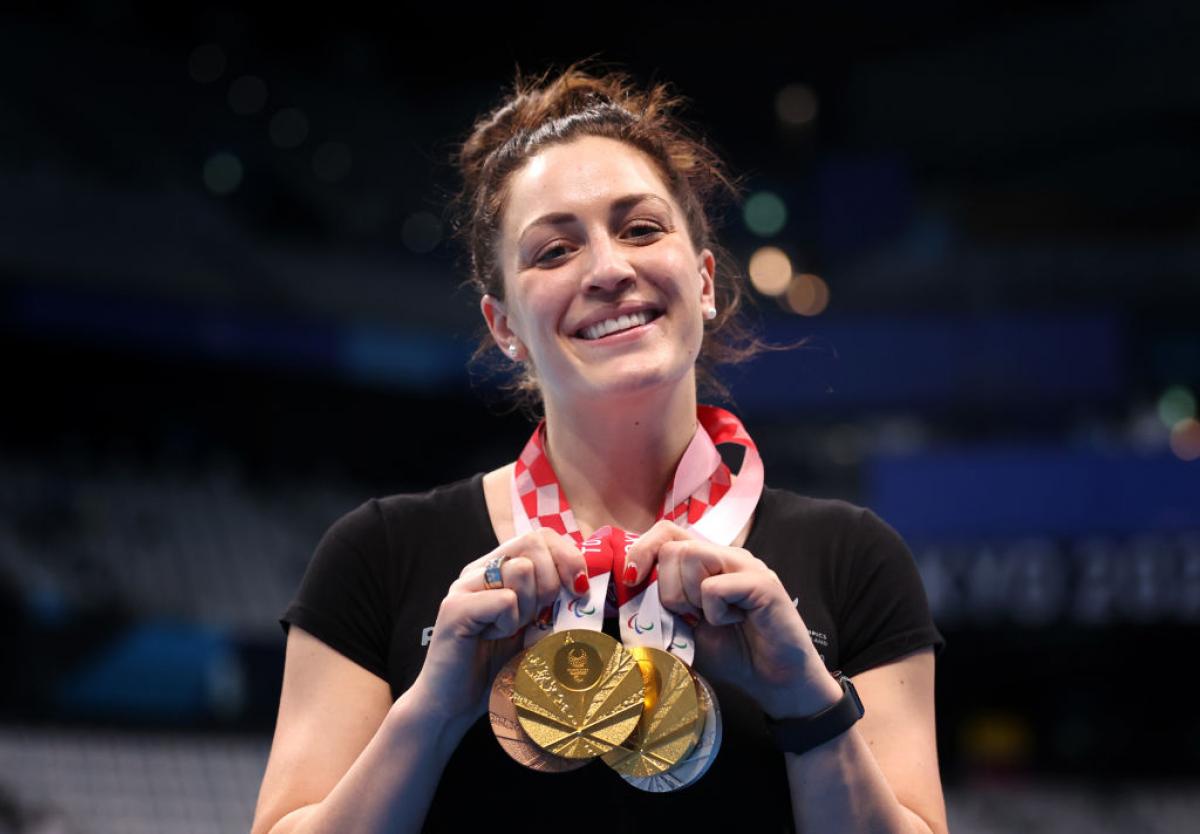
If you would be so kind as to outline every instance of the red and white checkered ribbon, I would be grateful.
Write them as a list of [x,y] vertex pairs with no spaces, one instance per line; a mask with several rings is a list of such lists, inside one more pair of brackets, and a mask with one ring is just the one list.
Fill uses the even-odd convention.
[[[762,492],[763,466],[755,444],[735,414],[716,407],[700,406],[697,410],[698,426],[666,493],[658,518],[671,520],[713,542],[724,545],[731,543],[751,516]],[[544,449],[544,422],[537,427],[515,464],[510,492],[514,527],[517,536],[543,526],[572,537],[578,546],[585,545],[582,534]],[[635,590],[633,599],[623,593],[618,603],[624,618],[628,605],[655,608],[644,612],[662,624],[652,642],[691,661],[691,628],[663,609],[658,613],[656,575],[651,575]],[[736,480],[715,447],[723,442],[744,446],[744,457]],[[526,645],[530,645],[552,628],[558,617],[547,609],[526,633]],[[624,546],[619,547],[618,568],[624,565]],[[652,593],[653,602],[647,599],[646,593]],[[628,535],[628,544],[637,537]]]
[[[697,412],[699,425],[677,469],[658,516],[687,527],[696,527],[707,515],[715,515],[721,523],[707,523],[702,527],[712,532],[701,534],[713,541],[727,538],[726,544],[733,540],[753,511],[762,489],[762,465],[755,444],[737,417],[725,410],[710,406],[699,406]],[[544,449],[544,420],[535,430],[516,462],[513,473],[512,490],[514,524],[518,535],[535,528],[546,527],[573,538],[578,545],[584,539]],[[735,489],[730,470],[721,459],[716,444],[731,443],[745,447],[746,452]],[[742,521],[732,528],[733,519],[740,516]],[[734,501],[723,502],[728,493]]]

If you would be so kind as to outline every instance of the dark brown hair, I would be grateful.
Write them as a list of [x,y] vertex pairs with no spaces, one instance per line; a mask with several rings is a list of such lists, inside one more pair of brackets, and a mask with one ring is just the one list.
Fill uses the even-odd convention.
[[[620,140],[642,151],[653,161],[685,216],[691,242],[697,251],[707,247],[717,259],[715,286],[717,317],[705,323],[706,335],[697,365],[698,381],[707,392],[726,397],[727,392],[711,372],[716,365],[740,362],[764,347],[738,315],[744,293],[741,277],[731,256],[713,240],[712,231],[717,210],[725,200],[737,199],[737,189],[717,155],[676,116],[683,101],[661,82],[642,90],[624,73],[592,74],[578,64],[556,75],[546,73],[529,79],[518,74],[512,90],[496,108],[479,118],[455,159],[464,184],[456,202],[456,233],[465,243],[469,257],[470,284],[479,291],[503,300],[503,278],[496,259],[500,220],[510,176],[544,148],[590,135]],[[537,385],[527,372],[511,387],[530,404],[538,399]],[[485,337],[476,352],[476,359],[488,353],[493,343]]]

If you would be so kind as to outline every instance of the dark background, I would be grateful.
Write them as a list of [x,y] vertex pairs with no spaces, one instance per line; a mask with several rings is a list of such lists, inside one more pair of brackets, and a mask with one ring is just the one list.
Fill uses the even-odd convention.
[[10,11],[0,18],[0,317],[6,393],[0,447],[0,590],[13,678],[0,695],[0,815],[20,831],[218,831],[247,829],[277,702],[284,639],[276,623],[323,529],[369,496],[442,484],[511,459],[530,429],[483,368],[466,369],[480,323],[443,210],[457,185],[449,158],[477,114],[498,100],[517,67],[532,72],[591,56],[645,80],[668,80],[690,99],[689,114],[740,177],[746,201],[727,207],[720,238],[744,268],[759,247],[776,246],[828,288],[828,305],[806,316],[759,292],[750,314],[768,341],[806,344],[728,372],[733,404],[762,448],[770,484],[871,505],[910,542],[949,646],[938,663],[939,749],[954,831],[1178,830],[1199,808],[1200,726],[1186,686],[1200,624],[1200,199],[1200,6],[1163,2],[961,4],[929,2],[804,7],[739,4],[400,8],[85,3],[60,11]]

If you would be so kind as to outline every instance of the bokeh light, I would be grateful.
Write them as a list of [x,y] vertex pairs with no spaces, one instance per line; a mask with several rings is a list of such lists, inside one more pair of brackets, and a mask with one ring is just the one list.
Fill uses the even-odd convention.
[[1017,765],[1027,761],[1034,749],[1034,735],[1027,719],[1019,714],[1005,712],[982,712],[969,717],[962,723],[961,742],[969,759],[978,764],[999,765]]
[[441,240],[443,232],[441,220],[431,212],[425,211],[418,211],[409,216],[404,222],[401,233],[402,240],[406,247],[416,253],[426,253],[433,250]]
[[829,302],[829,289],[825,281],[815,274],[809,273],[801,273],[792,277],[784,296],[784,302],[790,311],[800,315],[809,316],[817,316],[825,310]]
[[1200,421],[1193,417],[1188,417],[1177,422],[1171,430],[1170,445],[1172,452],[1183,461],[1194,461],[1200,458]]
[[203,168],[203,181],[210,192],[220,196],[224,196],[233,193],[241,184],[243,177],[243,167],[241,161],[236,155],[226,152],[219,152],[209,157],[206,161]]
[[239,115],[250,115],[260,112],[265,105],[267,98],[267,87],[265,82],[259,77],[252,75],[245,75],[236,79],[231,83],[228,95],[228,102],[231,109]]
[[817,97],[812,89],[805,84],[795,83],[783,87],[776,96],[775,105],[777,117],[785,124],[794,127],[802,127],[812,122],[816,117],[818,109]]
[[790,311],[794,313],[803,314],[814,305],[817,295],[817,291],[815,283],[809,279],[809,274],[794,275],[783,296],[783,305]]
[[1171,386],[1162,395],[1158,401],[1157,408],[1158,415],[1164,426],[1169,428],[1173,427],[1186,418],[1196,417],[1196,398],[1188,389],[1182,386]]
[[352,155],[350,149],[346,144],[336,141],[328,141],[319,146],[313,154],[313,171],[318,178],[329,183],[333,183],[343,180],[350,172],[352,165]]
[[272,118],[269,129],[272,142],[280,149],[291,149],[299,146],[307,137],[309,130],[308,118],[299,108],[290,107],[279,110]]
[[768,296],[777,296],[786,291],[792,274],[792,267],[789,257],[778,247],[767,246],[759,249],[753,254],[749,262],[748,271],[753,286],[761,293]]
[[762,237],[769,237],[775,235],[784,227],[787,217],[786,206],[781,198],[768,191],[761,191],[754,194],[746,200],[743,210],[743,216],[746,227],[755,234]]
[[223,49],[215,43],[207,43],[197,47],[191,52],[188,62],[189,75],[195,82],[204,84],[211,83],[219,79],[226,69],[226,57]]

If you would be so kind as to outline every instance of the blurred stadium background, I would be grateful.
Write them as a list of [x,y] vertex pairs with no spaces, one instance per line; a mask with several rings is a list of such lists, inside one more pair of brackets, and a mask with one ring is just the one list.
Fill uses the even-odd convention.
[[949,646],[938,665],[939,741],[952,830],[959,832],[1193,832],[1200,816],[1200,721],[1186,677],[1200,631],[1200,5],[1164,2],[867,3],[782,12],[764,4],[510,9],[241,9],[234,5],[94,1],[67,10],[6,11],[0,19],[0,306],[6,388],[0,455],[0,596],[8,683],[0,689],[0,832],[231,832],[248,830],[277,702],[284,641],[277,622],[323,529],[369,496],[428,487],[499,464],[523,441],[528,423],[499,404],[491,381],[463,370],[478,331],[475,299],[464,289],[442,207],[455,185],[448,154],[518,64],[531,70],[597,53],[644,78],[670,79],[692,100],[692,114],[744,179],[746,201],[729,209],[722,238],[755,281],[755,314],[769,340],[808,342],[729,374],[735,404],[763,449],[770,483],[871,505],[910,541]]

